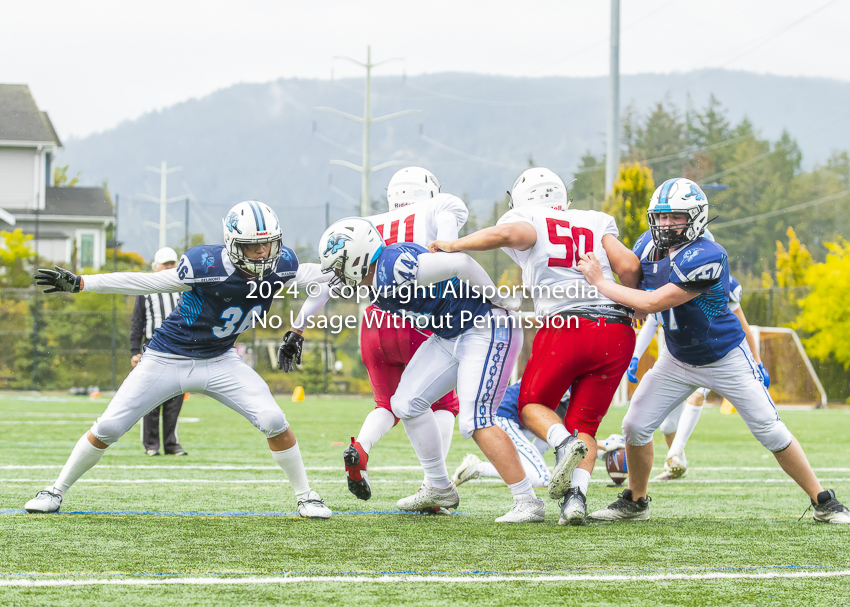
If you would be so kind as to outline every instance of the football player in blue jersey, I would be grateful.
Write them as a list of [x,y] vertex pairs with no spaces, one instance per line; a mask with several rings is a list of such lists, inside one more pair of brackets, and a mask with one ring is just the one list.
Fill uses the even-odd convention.
[[[248,201],[235,205],[223,221],[224,245],[200,245],[186,251],[176,268],[156,273],[118,273],[78,276],[65,269],[41,270],[36,275],[37,284],[50,287],[45,292],[87,292],[138,295],[154,293],[182,292],[178,305],[157,330],[142,357],[90,430],[78,441],[56,481],[24,505],[27,512],[57,512],[69,487],[100,460],[108,446],[114,443],[144,415],[160,403],[186,391],[204,393],[244,416],[265,435],[273,458],[282,469],[296,493],[298,513],[307,518],[330,518],[332,513],[318,494],[310,489],[298,444],[285,416],[262,378],[237,355],[234,346],[237,337],[268,311],[276,294],[293,281],[299,284],[327,281],[318,264],[300,264],[293,250],[282,245],[281,225],[272,209],[262,202]],[[289,371],[300,358],[302,337],[287,333],[279,355],[279,365]]]
[[812,469],[799,443],[780,419],[746,339],[740,322],[728,306],[730,283],[727,254],[723,247],[702,237],[708,221],[708,200],[701,188],[690,179],[676,178],[665,181],[653,194],[648,210],[649,230],[637,240],[634,250],[640,259],[643,272],[642,291],[604,280],[599,264],[592,253],[582,256],[578,267],[603,295],[645,314],[661,312],[667,347],[651,370],[646,373],[634,394],[623,424],[629,470],[629,487],[610,506],[589,516],[598,520],[644,520],[649,518],[647,487],[653,461],[652,435],[667,415],[699,387],[706,387],[726,398],[735,406],[752,433],[762,445],[772,452],[780,466],[810,497],[816,522],[850,523],[850,511],[837,500],[833,490],[824,490]]
[[515,499],[510,512],[495,520],[508,523],[543,522],[545,513],[544,501],[535,495],[532,485],[521,465],[515,446],[495,421],[496,409],[505,391],[511,370],[522,346],[522,331],[516,324],[516,316],[504,308],[512,308],[496,292],[492,281],[483,268],[469,256],[460,254],[429,253],[425,247],[412,243],[397,243],[387,247],[371,222],[360,218],[348,218],[331,225],[321,239],[318,252],[323,270],[333,274],[332,285],[343,293],[362,288],[370,293],[371,304],[391,313],[384,316],[412,320],[418,327],[434,333],[418,349],[404,370],[391,403],[392,412],[400,418],[424,470],[425,482],[415,495],[399,500],[398,509],[419,512],[431,508],[456,508],[459,502],[458,493],[447,472],[440,431],[431,404],[456,387],[459,403],[458,427],[465,438],[473,438],[507,483]]

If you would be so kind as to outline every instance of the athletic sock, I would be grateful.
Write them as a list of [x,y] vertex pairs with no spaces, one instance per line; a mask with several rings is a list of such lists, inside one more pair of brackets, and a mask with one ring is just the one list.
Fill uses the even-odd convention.
[[455,422],[455,416],[449,411],[443,410],[433,411],[439,427],[442,442],[444,459],[446,459],[451,446]]
[[547,432],[547,441],[552,448],[555,449],[571,436],[563,424],[558,423],[551,425]]
[[98,463],[106,449],[100,449],[91,444],[88,438],[88,434],[84,434],[77,442],[72,452],[61,471],[54,485],[54,490],[62,495],[86,472]]
[[392,412],[386,409],[376,408],[367,415],[364,421],[356,440],[360,443],[365,452],[368,454],[373,446],[387,433],[392,429],[396,422],[396,419]]
[[591,473],[586,470],[580,468],[576,468],[572,476],[571,482],[571,486],[580,488],[583,493],[586,497],[591,476]]
[[509,484],[508,487],[515,498],[521,495],[528,495],[535,496],[532,484],[527,475],[523,480],[513,484]]
[[494,465],[489,462],[483,462],[475,465],[479,472],[480,476],[491,478],[501,478]]
[[703,407],[691,405],[690,403],[685,403],[678,425],[675,436],[670,448],[670,452],[673,453],[684,451],[685,446],[696,426],[702,412]]
[[426,483],[438,489],[448,488],[451,484],[443,455],[442,441],[440,435],[440,429],[433,411],[429,409],[424,413],[416,417],[402,420],[405,430],[423,468]]
[[272,457],[283,471],[293,488],[297,497],[300,498],[310,492],[310,488],[300,451],[297,441],[294,446],[282,451],[271,451]]

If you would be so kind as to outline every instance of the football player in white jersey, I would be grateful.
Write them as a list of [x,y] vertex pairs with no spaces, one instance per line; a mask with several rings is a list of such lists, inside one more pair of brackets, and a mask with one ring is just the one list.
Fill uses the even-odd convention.
[[[635,337],[631,325],[632,311],[597,293],[575,267],[581,253],[595,252],[603,267],[604,279],[613,283],[615,272],[623,283],[636,286],[641,268],[637,257],[617,239],[618,231],[612,216],[596,211],[569,210],[569,199],[563,181],[553,172],[544,168],[527,169],[515,182],[511,192],[512,209],[501,218],[496,226],[481,230],[456,241],[432,243],[430,250],[451,252],[502,248],[522,269],[524,288],[531,291],[537,316],[548,321],[536,334],[531,356],[524,372],[519,401],[519,412],[524,426],[555,448],[556,462],[549,485],[549,496],[554,499],[562,499],[560,524],[580,525],[585,523],[587,490],[597,453],[596,433],[631,358]],[[572,396],[563,421],[555,412],[564,393],[572,386]]]
[[[293,250],[282,245],[282,234],[276,214],[263,202],[245,201],[234,206],[223,221],[224,245],[199,245],[186,251],[176,268],[154,273],[118,273],[78,276],[64,269],[42,270],[35,276],[38,285],[48,286],[47,293],[62,291],[137,295],[181,292],[179,304],[157,329],[143,356],[88,432],[80,438],[54,484],[41,491],[24,506],[28,512],[57,512],[69,487],[100,460],[106,450],[149,411],[162,402],[187,391],[204,393],[241,414],[266,436],[272,457],[284,472],[296,494],[299,515],[309,518],[330,518],[332,513],[318,494],[310,489],[298,444],[286,418],[263,379],[237,355],[233,345],[240,334],[252,326],[255,314],[261,317],[269,310],[275,294],[292,281],[299,285],[327,282],[318,264],[300,264]],[[279,363],[288,371],[300,356],[302,338],[288,333],[279,353]]]
[[[430,331],[418,328],[412,322],[396,323],[389,314],[371,304],[366,310],[360,326],[360,351],[367,370],[376,405],[374,410],[368,414],[357,436],[345,450],[343,456],[349,489],[358,499],[367,500],[371,497],[371,487],[368,480],[367,465],[370,452],[380,439],[400,421],[391,410],[391,399],[397,388],[403,371],[417,350],[431,335]],[[467,220],[468,211],[463,201],[454,195],[440,192],[439,180],[429,171],[419,167],[408,167],[395,172],[386,190],[389,212],[367,217],[388,246],[398,243],[413,243],[425,246],[436,239],[455,239]],[[441,432],[444,455],[448,454],[459,406],[456,392],[452,390],[431,405]],[[292,327],[293,331],[303,331],[309,317],[331,297],[327,287],[318,297],[308,299]]]
[[850,511],[836,498],[833,490],[825,490],[812,469],[800,444],[781,420],[764,383],[738,319],[728,307],[730,284],[727,253],[721,246],[702,237],[708,221],[708,203],[706,195],[696,183],[683,177],[665,181],[653,194],[648,210],[649,230],[637,239],[634,250],[639,252],[642,269],[641,290],[608,282],[593,252],[582,254],[578,269],[606,296],[645,314],[662,312],[666,347],[653,367],[644,376],[632,398],[623,425],[629,471],[627,488],[610,506],[589,515],[596,520],[645,520],[649,518],[647,487],[653,461],[653,434],[667,415],[699,387],[706,387],[731,401],[757,440],[772,453],[781,467],[810,497],[815,522],[850,523]]

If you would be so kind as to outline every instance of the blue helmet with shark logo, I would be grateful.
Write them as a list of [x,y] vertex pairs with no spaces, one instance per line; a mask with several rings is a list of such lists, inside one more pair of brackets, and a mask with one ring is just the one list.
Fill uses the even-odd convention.
[[318,247],[318,252],[323,272],[333,272],[335,276],[330,283],[332,287],[342,284],[356,287],[368,272],[370,264],[375,262],[383,251],[385,246],[383,239],[371,222],[365,219],[353,217],[338,221],[330,226],[321,237]]
[[[662,183],[654,192],[647,212],[649,225],[654,243],[660,249],[667,249],[691,242],[702,236],[708,223],[708,200],[702,189],[694,181],[684,178],[672,178]],[[683,214],[683,220],[674,224],[659,225],[660,214]]]
[[[229,257],[236,267],[254,276],[264,276],[275,268],[282,251],[282,233],[278,218],[272,209],[264,203],[257,201],[246,201],[239,203],[232,208],[223,220],[224,243]],[[257,245],[265,243],[270,244],[264,258],[245,251],[245,245]]]

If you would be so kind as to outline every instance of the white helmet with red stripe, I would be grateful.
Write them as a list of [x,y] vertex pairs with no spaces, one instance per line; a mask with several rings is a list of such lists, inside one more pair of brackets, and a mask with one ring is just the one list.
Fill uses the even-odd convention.
[[420,167],[407,167],[396,172],[391,179],[387,188],[387,196],[389,211],[422,201],[428,201],[440,193],[440,184],[432,172]]
[[[281,254],[282,234],[278,218],[272,209],[264,203],[257,201],[245,201],[233,206],[223,221],[224,243],[228,254],[234,266],[257,276],[263,276],[274,269]],[[268,257],[260,259],[247,257],[244,250],[244,245],[270,243]]]

